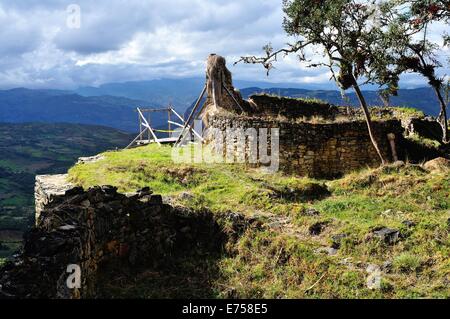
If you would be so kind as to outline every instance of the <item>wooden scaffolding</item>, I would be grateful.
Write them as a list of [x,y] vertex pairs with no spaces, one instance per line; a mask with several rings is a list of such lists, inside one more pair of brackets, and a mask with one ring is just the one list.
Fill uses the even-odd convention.
[[[180,135],[185,128],[189,128],[192,133],[202,140],[201,134],[195,131],[184,121],[183,117],[178,114],[171,106],[164,108],[145,108],[137,107],[136,111],[138,115],[139,127],[139,133],[136,137],[126,148],[127,149],[135,146],[148,145],[146,144],[156,143],[159,145],[176,143]],[[163,129],[152,126],[151,115],[157,112],[167,112],[167,129]]]

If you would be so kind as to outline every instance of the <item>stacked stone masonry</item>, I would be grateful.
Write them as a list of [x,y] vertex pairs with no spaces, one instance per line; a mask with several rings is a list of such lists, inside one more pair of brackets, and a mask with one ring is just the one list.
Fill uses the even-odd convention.
[[263,94],[261,95],[252,95],[249,100],[252,107],[251,112],[253,115],[258,114],[258,115],[285,116],[291,118],[307,118],[318,117],[326,119],[333,119],[348,109],[341,106],[341,108],[324,102],[311,100],[312,101],[282,97],[272,96]]
[[[375,149],[372,144],[368,134],[367,126],[364,121],[357,121],[337,123],[319,124],[304,122],[291,122],[259,117],[250,117],[223,115],[216,115],[210,119],[210,128],[219,130],[225,135],[226,129],[244,129],[253,128],[257,130],[264,128],[269,128],[269,135],[267,147],[270,151],[270,128],[279,128],[279,162],[280,170],[287,173],[302,176],[308,176],[320,178],[332,178],[357,169],[370,166],[376,166],[380,164],[380,160]],[[399,120],[389,120],[373,123],[375,136],[381,150],[385,157],[390,160],[394,160],[391,147],[388,138],[388,134],[394,134],[397,142],[396,149],[401,145],[403,129]],[[238,158],[250,154],[248,138],[244,149],[237,147],[222,148],[225,156],[234,156]],[[236,154],[226,154],[228,148],[229,153],[231,148]],[[213,139],[213,144],[218,141]],[[246,154],[240,154],[243,150]]]
[[[117,262],[133,266],[160,267],[165,268],[170,264],[172,256],[181,256],[201,249],[212,252],[220,252],[226,237],[212,213],[204,211],[193,212],[181,207],[174,207],[163,203],[160,195],[153,195],[149,189],[142,190],[133,195],[121,195],[113,186],[93,187],[88,192],[80,188],[69,189],[64,194],[51,196],[51,201],[44,205],[35,227],[25,234],[23,252],[13,260],[0,269],[0,298],[62,298],[67,299],[90,298],[96,296],[96,284],[99,271],[106,263]],[[81,288],[68,287],[68,265],[78,265],[81,270]]]

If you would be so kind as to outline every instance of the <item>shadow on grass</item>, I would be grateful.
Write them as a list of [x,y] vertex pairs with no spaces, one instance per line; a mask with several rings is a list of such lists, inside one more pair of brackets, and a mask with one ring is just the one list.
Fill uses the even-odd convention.
[[173,299],[188,298],[193,299],[218,298],[218,293],[215,283],[221,277],[218,264],[221,259],[228,254],[226,250],[226,244],[237,239],[246,227],[247,221],[242,216],[230,213],[219,216],[208,213],[200,214],[192,214],[183,219],[178,219],[175,229],[180,230],[175,233],[173,247],[164,257],[137,265],[132,265],[128,261],[118,260],[102,265],[97,282],[96,298],[132,298]]
[[97,297],[111,299],[119,298],[130,299],[140,298],[149,299],[181,299],[185,298],[196,299],[217,298],[217,293],[214,288],[214,281],[218,279],[219,273],[217,262],[220,256],[216,257],[188,256],[171,261],[173,262],[165,267],[141,266],[138,270],[122,264],[112,264],[106,265],[99,279],[97,289]]

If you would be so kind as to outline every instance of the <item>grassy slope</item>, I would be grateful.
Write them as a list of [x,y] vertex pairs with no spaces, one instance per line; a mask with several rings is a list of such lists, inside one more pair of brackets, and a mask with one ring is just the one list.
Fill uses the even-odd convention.
[[[324,182],[275,174],[268,175],[258,170],[237,165],[175,164],[171,161],[171,148],[150,146],[126,151],[105,153],[106,159],[97,163],[76,166],[69,171],[72,180],[85,187],[106,184],[116,185],[123,192],[129,192],[148,185],[157,193],[170,196],[181,203],[195,208],[206,206],[215,212],[232,211],[254,216],[263,221],[265,227],[248,229],[234,248],[235,253],[221,258],[216,265],[219,275],[210,281],[214,297],[317,298],[367,298],[450,297],[450,245],[447,220],[450,216],[450,175],[448,171],[428,172],[416,166],[396,168],[366,169],[338,180],[325,182],[332,194],[315,200],[311,199],[311,194],[320,193]],[[380,226],[387,226],[401,230],[402,240],[391,246],[369,236],[373,229]],[[381,290],[366,289],[367,265],[374,264],[381,266],[387,262],[391,265],[382,274]],[[121,292],[121,296],[155,296],[147,291],[152,281],[141,280]],[[337,255],[332,256],[319,250],[330,246],[333,235],[346,234]],[[310,234],[309,227],[318,222],[329,222],[322,233],[315,236]],[[314,208],[321,213],[317,217],[304,214],[306,208]],[[414,221],[416,226],[409,228],[403,224],[405,220]],[[294,192],[297,196],[287,196]]]

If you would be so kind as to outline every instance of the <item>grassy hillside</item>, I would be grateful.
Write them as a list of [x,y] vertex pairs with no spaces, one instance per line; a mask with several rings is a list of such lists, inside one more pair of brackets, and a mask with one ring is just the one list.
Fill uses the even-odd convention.
[[[86,188],[95,185],[115,185],[123,192],[131,192],[148,185],[157,193],[169,196],[173,202],[198,209],[206,207],[216,213],[231,211],[259,221],[244,232],[243,236],[217,261],[211,264],[206,260],[199,269],[197,260],[183,262],[183,276],[162,279],[162,275],[143,271],[128,280],[117,278],[108,287],[109,295],[125,297],[170,297],[309,298],[450,298],[450,247],[449,232],[450,202],[450,172],[448,166],[428,171],[418,165],[390,166],[377,169],[365,169],[331,182],[267,173],[240,165],[220,164],[174,164],[171,159],[171,147],[149,146],[131,150],[105,153],[106,158],[100,162],[73,167],[69,172],[72,180]],[[199,293],[196,272],[211,289]],[[380,279],[378,289],[368,289],[368,282]],[[179,279],[184,283],[168,287],[166,282]]]
[[21,239],[21,234],[33,222],[34,212],[34,186],[36,174],[42,174],[65,173],[69,167],[73,165],[79,157],[94,155],[100,152],[126,146],[132,137],[125,133],[105,127],[67,124],[0,124],[0,181],[0,258],[10,254],[17,248],[17,244]]

